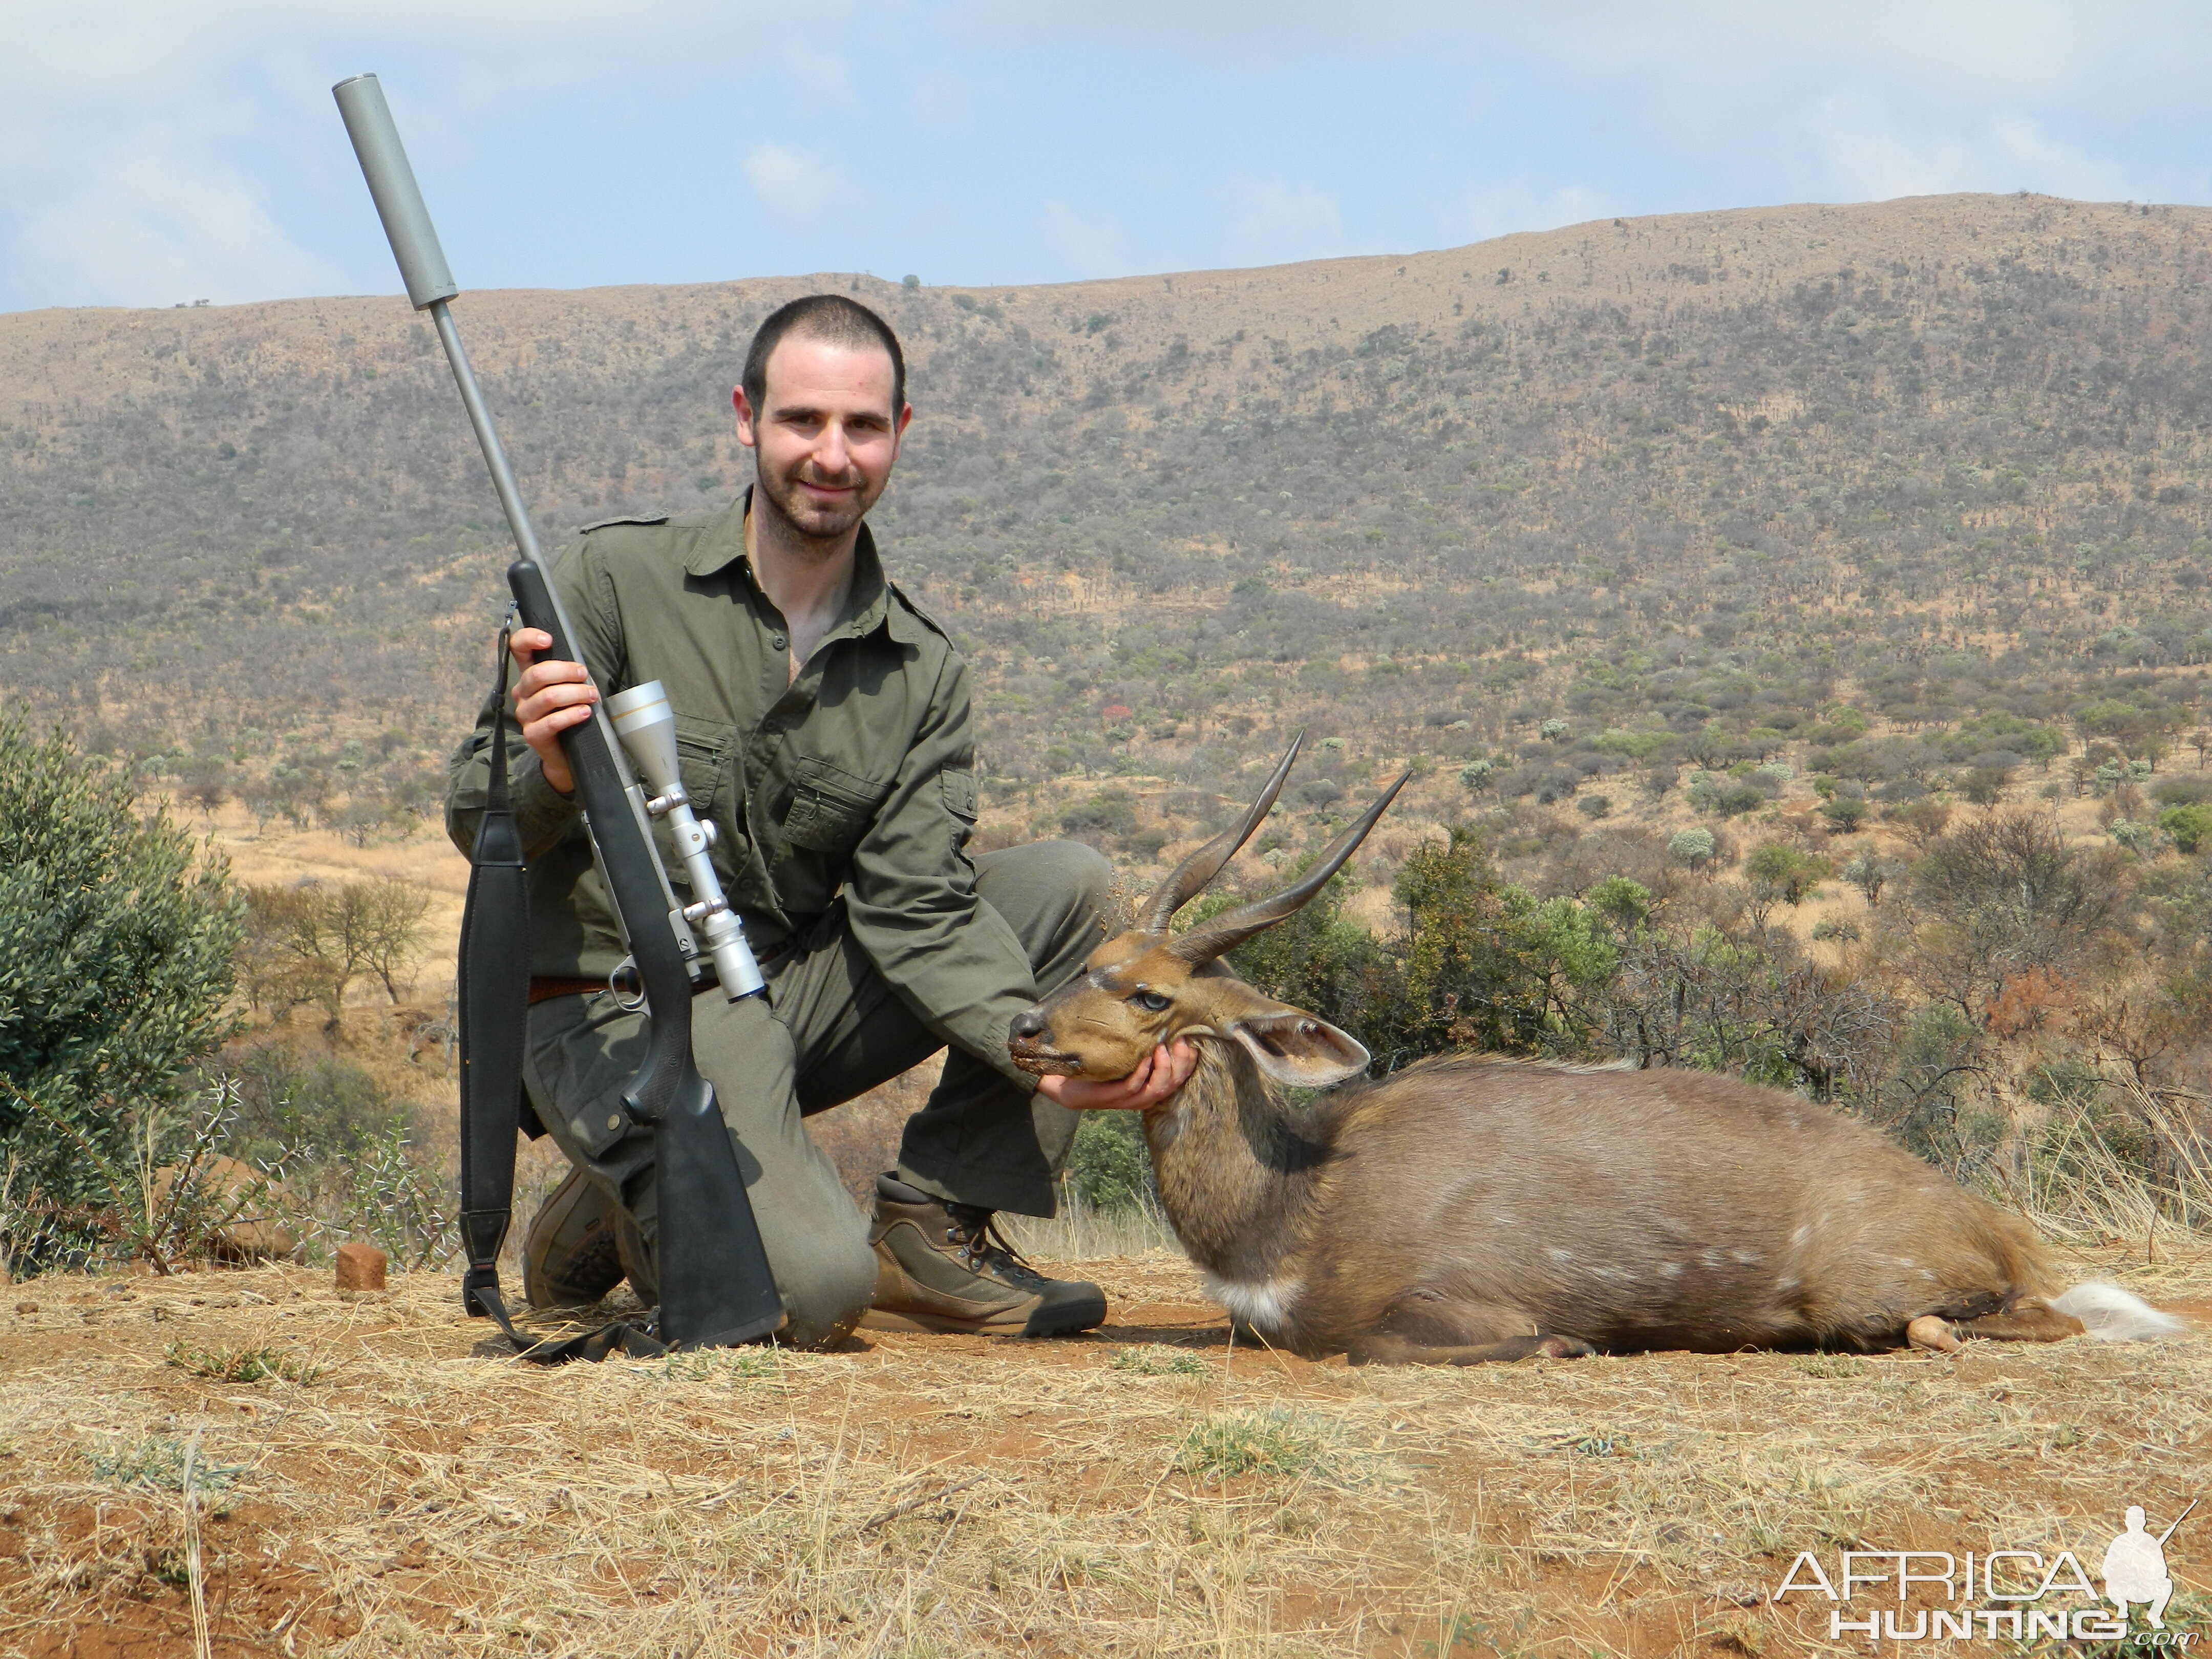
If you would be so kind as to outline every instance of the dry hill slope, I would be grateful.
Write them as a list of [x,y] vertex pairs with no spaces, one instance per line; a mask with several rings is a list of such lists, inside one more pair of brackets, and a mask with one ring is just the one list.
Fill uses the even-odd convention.
[[[1003,780],[1133,771],[1215,791],[1294,722],[1343,739],[1340,774],[1407,752],[1518,762],[1548,720],[1583,740],[1638,721],[1673,735],[1661,760],[1791,753],[1838,696],[1908,731],[1968,724],[1959,759],[2002,725],[2132,698],[2148,728],[2184,728],[2212,629],[2202,586],[2204,375],[2212,216],[2202,210],[1963,196],[1865,206],[1775,208],[1590,224],[1439,252],[1011,290],[908,290],[847,276],[465,298],[465,330],[548,531],[617,511],[720,502],[742,482],[726,403],[750,326],[782,298],[833,283],[880,304],[911,343],[921,422],[881,521],[904,578],[963,635],[981,669],[987,764]],[[480,674],[505,538],[430,335],[392,298],[155,312],[52,312],[0,317],[0,672],[17,696],[181,780],[253,781],[267,763],[419,804]],[[1546,786],[1555,793],[1610,766],[1589,750]]]

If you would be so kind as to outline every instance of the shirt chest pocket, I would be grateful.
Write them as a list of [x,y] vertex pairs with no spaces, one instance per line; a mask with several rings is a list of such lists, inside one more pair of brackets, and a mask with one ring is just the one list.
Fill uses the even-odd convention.
[[727,722],[678,714],[675,718],[675,732],[680,781],[696,815],[703,819],[709,816],[727,771],[736,728]]
[[824,854],[848,854],[872,824],[878,809],[890,788],[890,781],[864,778],[819,758],[805,757],[799,761],[793,799],[784,821],[785,837],[792,845]]

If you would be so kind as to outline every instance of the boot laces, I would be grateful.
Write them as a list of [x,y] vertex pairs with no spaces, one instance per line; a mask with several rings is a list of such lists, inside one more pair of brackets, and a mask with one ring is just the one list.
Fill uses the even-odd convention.
[[973,1271],[988,1272],[1023,1289],[1036,1291],[1053,1282],[1032,1267],[1006,1238],[997,1224],[995,1212],[975,1206],[947,1203],[945,1208],[951,1223],[946,1231],[946,1241],[958,1249],[961,1261]]

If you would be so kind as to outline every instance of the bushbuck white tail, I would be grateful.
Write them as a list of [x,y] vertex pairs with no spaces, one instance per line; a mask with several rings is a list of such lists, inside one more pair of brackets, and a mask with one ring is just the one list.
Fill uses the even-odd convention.
[[2048,1341],[2082,1333],[2121,1339],[2167,1335],[2180,1323],[2112,1285],[2081,1285],[2060,1296],[2052,1266],[2027,1224],[1974,1196],[1868,1127],[1790,1094],[1692,1070],[1629,1071],[1469,1057],[1431,1063],[1292,1109],[1279,1090],[1334,1085],[1363,1073],[1370,1056],[1355,1039],[1314,1015],[1262,996],[1218,963],[1224,951],[1297,910],[1351,855],[1405,781],[1399,779],[1291,887],[1175,936],[1170,920],[1207,884],[1267,814],[1298,751],[1295,742],[1242,822],[1185,860],[1149,901],[1139,926],[1099,947],[1083,974],[1013,1024],[1009,1048],[1025,1070],[1105,1078],[1125,1076],[1157,1045],[1189,1038],[1199,1058],[1186,1086],[1145,1115],[1145,1129],[1166,1216],[1219,1302],[1273,1345],[1310,1356],[1346,1351],[1355,1361],[1465,1363],[1659,1348],[1719,1351],[1779,1346],[1957,1350],[1961,1335]]

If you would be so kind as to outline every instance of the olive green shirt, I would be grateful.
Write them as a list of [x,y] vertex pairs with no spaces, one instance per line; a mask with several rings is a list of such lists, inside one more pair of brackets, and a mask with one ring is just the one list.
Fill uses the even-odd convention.
[[[748,495],[724,512],[611,521],[590,527],[556,562],[553,580],[603,696],[658,678],[674,711],[682,781],[696,813],[714,824],[714,868],[758,957],[829,941],[842,923],[897,994],[933,1032],[1033,1090],[1035,1079],[1012,1067],[1006,1048],[1009,1022],[1039,996],[1024,949],[1006,922],[977,896],[965,848],[978,808],[967,666],[942,629],[884,577],[869,528],[860,528],[848,606],[793,681],[788,681],[788,625],[756,580],[742,541]],[[509,787],[529,862],[532,974],[603,978],[625,954],[576,800],[555,791],[510,724]],[[464,853],[471,849],[486,795],[493,706],[489,697],[450,766],[447,831]],[[664,825],[656,836],[679,898],[691,896]]]

